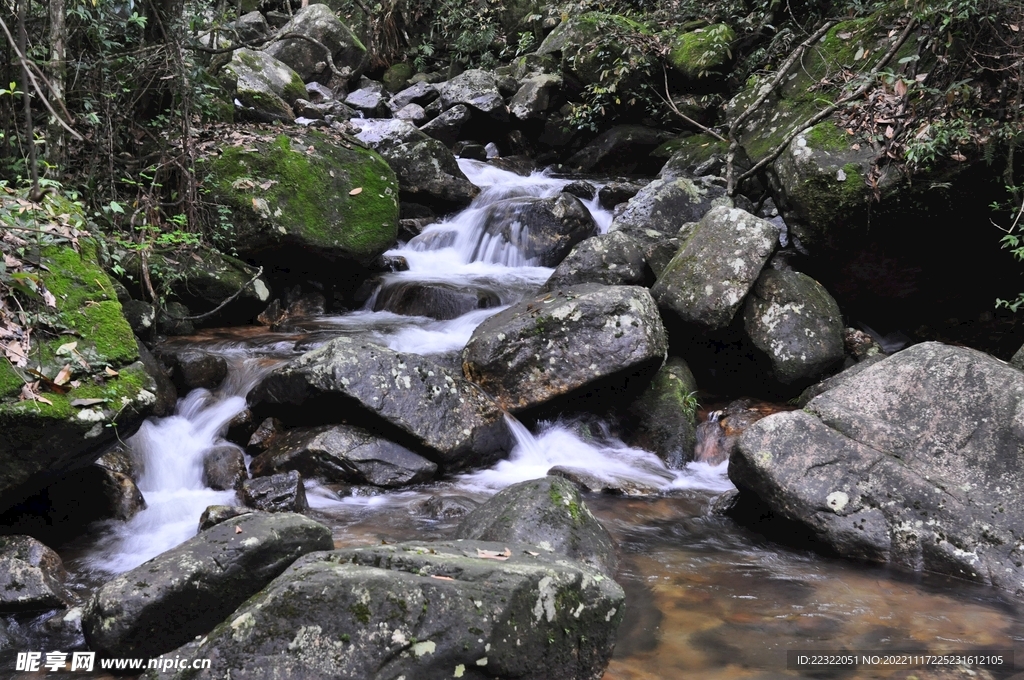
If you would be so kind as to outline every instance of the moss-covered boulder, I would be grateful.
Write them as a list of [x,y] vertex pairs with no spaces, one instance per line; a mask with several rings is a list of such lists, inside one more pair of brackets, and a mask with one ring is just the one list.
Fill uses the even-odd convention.
[[695,397],[697,385],[693,375],[685,361],[677,357],[670,357],[654,378],[649,386],[629,408],[629,412],[635,418],[636,424],[629,443],[654,452],[671,467],[679,468],[692,459],[696,440],[696,417],[697,401]]
[[[607,67],[607,54],[620,55],[627,52],[627,44],[620,38],[631,34],[652,35],[650,27],[643,23],[620,15],[591,11],[572,17],[562,23],[551,32],[536,51],[539,56],[551,55],[560,57],[563,73],[571,75],[583,85],[602,82],[602,73]],[[597,49],[599,42],[604,49]]]
[[654,157],[663,157],[667,159],[659,174],[660,178],[667,181],[677,179],[705,175],[720,169],[724,165],[725,155],[728,151],[728,144],[707,134],[700,134],[670,140],[650,153]]
[[[43,306],[38,316],[50,331],[33,334],[25,366],[17,367],[7,359],[0,360],[0,485],[0,508],[9,507],[34,491],[44,487],[70,469],[85,465],[96,459],[115,436],[125,437],[154,410],[156,385],[141,363],[135,337],[121,310],[113,284],[98,262],[96,242],[81,238],[77,250],[69,245],[53,245],[40,249],[39,283],[53,295],[54,307]],[[64,370],[68,380],[56,391],[40,391],[35,398],[22,399],[24,386],[37,380],[30,368],[53,380]]]
[[735,39],[735,32],[726,24],[716,24],[677,34],[672,41],[667,61],[676,71],[689,78],[703,77],[723,66],[731,57],[730,45]]
[[227,242],[246,260],[264,266],[267,272],[284,271],[312,276],[329,273],[333,284],[342,284],[336,262],[369,263],[394,243],[397,235],[398,187],[394,173],[379,155],[332,131],[298,131],[276,134],[249,128],[242,140],[222,143],[218,154],[206,157],[207,183],[216,202],[230,208],[234,230]]
[[286,64],[263,52],[243,48],[235,51],[224,71],[224,83],[228,92],[233,92],[235,97],[242,106],[251,110],[252,116],[264,121],[279,120],[290,122],[295,120],[295,115],[291,105],[298,99],[306,97],[305,86],[300,76]]
[[[205,326],[238,325],[248,323],[264,310],[270,301],[271,288],[267,274],[258,274],[258,270],[242,261],[205,246],[197,246],[177,249],[156,249],[149,252],[146,259],[150,279],[157,292],[176,298],[198,314],[213,310],[230,297],[238,295],[218,313],[201,320]],[[143,259],[138,251],[118,252],[124,275],[121,282],[131,289],[137,288],[141,279]]]

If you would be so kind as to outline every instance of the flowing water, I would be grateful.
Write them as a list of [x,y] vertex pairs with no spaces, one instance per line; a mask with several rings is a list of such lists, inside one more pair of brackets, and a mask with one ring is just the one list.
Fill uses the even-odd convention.
[[[585,436],[573,422],[539,423],[533,432],[511,417],[508,423],[517,443],[509,458],[491,468],[400,491],[358,490],[345,498],[312,482],[307,488],[312,516],[332,527],[336,546],[449,537],[458,520],[433,520],[423,508],[424,501],[440,494],[483,500],[509,484],[542,476],[555,464],[583,468],[596,476],[652,490],[646,497],[592,495],[587,502],[616,538],[621,552],[619,581],[627,591],[627,612],[606,680],[703,677],[714,678],[832,677],[829,673],[786,670],[786,649],[946,651],[981,647],[1024,650],[1024,612],[1016,602],[993,590],[943,578],[908,575],[824,557],[772,543],[712,510],[714,498],[733,489],[722,466],[692,463],[682,470],[669,469],[651,453],[629,447],[606,432]],[[464,171],[483,191],[466,211],[427,228],[419,238],[390,252],[406,258],[410,270],[387,275],[364,311],[297,321],[285,332],[224,328],[187,341],[227,358],[231,376],[217,391],[196,390],[181,399],[175,416],[146,423],[129,442],[141,470],[139,485],[149,506],[128,523],[104,525],[101,537],[64,554],[81,583],[96,583],[133,567],[194,535],[200,514],[209,504],[234,503],[234,493],[209,490],[202,485],[202,454],[220,443],[228,421],[245,406],[244,395],[269,369],[339,334],[361,335],[399,351],[433,355],[449,362],[483,320],[535,290],[552,272],[523,257],[515,241],[523,238],[530,225],[512,224],[510,242],[484,232],[491,205],[505,198],[554,195],[569,181],[538,174],[525,178],[472,161],[460,161]],[[462,290],[483,291],[498,303],[445,321],[372,310],[383,289],[412,283],[440,283]],[[894,668],[861,669],[855,673],[836,671],[834,677],[896,677]],[[604,232],[612,216],[592,201],[588,207]]]

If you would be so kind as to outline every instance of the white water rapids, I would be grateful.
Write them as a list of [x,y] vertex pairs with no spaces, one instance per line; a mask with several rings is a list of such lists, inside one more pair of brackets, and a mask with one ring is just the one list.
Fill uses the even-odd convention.
[[[317,328],[360,333],[397,351],[422,354],[442,354],[461,350],[481,321],[534,292],[554,271],[529,262],[515,245],[484,232],[488,207],[502,199],[523,196],[554,196],[570,181],[536,173],[526,178],[474,161],[461,160],[462,171],[483,191],[466,210],[426,228],[422,236],[388,253],[406,258],[410,270],[386,275],[384,284],[400,282],[436,282],[464,290],[483,289],[496,293],[502,304],[444,321],[372,311],[373,297],[362,311],[316,319]],[[211,447],[228,444],[223,438],[230,420],[245,408],[245,395],[275,363],[260,358],[296,356],[295,346],[226,344],[203,347],[226,357],[231,375],[217,391],[195,390],[180,400],[174,416],[148,422],[128,441],[141,473],[139,484],[148,506],[127,523],[109,523],[108,533],[88,552],[83,564],[93,570],[115,573],[126,571],[194,536],[202,510],[213,504],[237,504],[235,493],[210,490],[202,482],[203,456]],[[566,424],[542,424],[535,435],[513,418],[507,420],[517,444],[507,459],[488,469],[460,475],[440,485],[373,496],[358,495],[342,498],[311,483],[308,501],[316,509],[356,505],[384,506],[416,494],[445,493],[487,495],[513,483],[544,476],[551,467],[558,465],[585,469],[589,475],[609,480],[624,480],[663,491],[682,489],[730,490],[732,486],[725,475],[726,463],[716,467],[694,462],[682,470],[672,470],[651,453],[630,447],[609,436],[584,441]],[[611,213],[599,207],[596,199],[584,202],[603,233],[611,224]],[[511,232],[522,234],[530,225],[515,224]]]

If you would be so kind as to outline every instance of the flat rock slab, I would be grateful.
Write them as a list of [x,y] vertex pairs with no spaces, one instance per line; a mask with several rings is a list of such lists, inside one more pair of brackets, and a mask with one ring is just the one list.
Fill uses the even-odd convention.
[[283,678],[412,679],[461,678],[479,680],[496,677],[529,680],[598,680],[610,657],[623,608],[624,592],[613,580],[580,563],[533,553],[530,545],[461,541],[447,543],[409,543],[321,553],[303,558],[201,640],[176,651],[184,658],[210,659],[210,670],[180,672],[175,678],[229,678],[236,680]]
[[[267,376],[249,397],[252,404],[307,406],[316,403],[318,408],[332,413],[336,419],[376,416],[382,419],[381,426],[391,430],[395,436],[382,432],[388,438],[420,450],[445,470],[462,469],[489,465],[504,456],[512,447],[500,407],[481,390],[453,371],[419,355],[399,353],[384,347],[341,337],[295,360]],[[334,397],[338,402],[330,408],[325,407],[325,400]]]
[[842,555],[891,563],[904,568],[950,574],[1024,594],[1024,509],[1018,499],[1024,483],[1020,455],[1024,442],[1024,373],[976,350],[924,342],[874,364],[811,400],[805,410],[772,415],[746,430],[730,463],[729,476],[740,489],[753,492],[782,516],[802,523]]
[[517,411],[538,405],[600,379],[657,369],[667,354],[667,336],[656,307],[647,289],[634,286],[608,286],[584,284],[525,300],[485,320],[474,332],[463,353],[463,366],[466,376],[492,394],[505,409]]
[[327,527],[297,514],[252,513],[209,528],[188,541],[113,579],[96,592],[83,610],[83,628],[89,648],[109,657],[154,657],[170,651],[212,629],[238,606],[276,577],[298,557],[309,552],[333,549],[333,540]]

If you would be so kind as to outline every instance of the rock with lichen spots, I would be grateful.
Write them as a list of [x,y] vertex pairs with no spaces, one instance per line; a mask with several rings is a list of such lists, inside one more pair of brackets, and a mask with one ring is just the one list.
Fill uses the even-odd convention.
[[122,657],[141,656],[154,657],[167,652],[211,630],[233,610],[277,576],[302,554],[333,549],[331,533],[327,527],[297,514],[254,512],[209,528],[184,543],[113,579],[96,591],[83,610],[83,629],[89,648],[104,656]]
[[375,678],[516,678],[522,680],[597,680],[609,661],[623,612],[624,592],[611,578],[584,564],[536,550],[531,544],[455,541],[383,545],[326,552],[304,557],[202,639],[175,651],[184,659],[209,659],[209,670],[177,672],[172,678],[227,678],[246,680],[292,677]]

